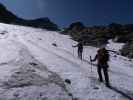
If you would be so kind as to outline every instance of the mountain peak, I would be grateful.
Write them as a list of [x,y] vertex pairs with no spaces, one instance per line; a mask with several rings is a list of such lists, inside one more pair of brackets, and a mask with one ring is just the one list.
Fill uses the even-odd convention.
[[10,24],[12,23],[13,24],[21,25],[34,27],[47,29],[50,30],[58,30],[58,29],[57,25],[52,22],[48,17],[44,17],[32,20],[27,20],[17,17],[16,15],[9,11],[7,9],[4,5],[0,3],[0,22]]

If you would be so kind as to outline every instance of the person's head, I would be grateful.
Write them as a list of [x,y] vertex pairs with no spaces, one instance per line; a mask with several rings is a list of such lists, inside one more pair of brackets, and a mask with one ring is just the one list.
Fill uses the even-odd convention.
[[79,38],[78,43],[83,44],[83,40],[81,38],[80,40]]
[[82,39],[80,38],[79,37],[78,42],[82,42]]
[[106,49],[106,44],[104,44],[100,46],[100,49]]

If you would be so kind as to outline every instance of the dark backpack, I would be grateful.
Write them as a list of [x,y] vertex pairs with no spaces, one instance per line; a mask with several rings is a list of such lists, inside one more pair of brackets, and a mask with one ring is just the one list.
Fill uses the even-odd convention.
[[108,51],[104,48],[98,50],[98,56],[97,54],[98,58],[99,63],[107,63],[105,62],[109,61],[109,55]]

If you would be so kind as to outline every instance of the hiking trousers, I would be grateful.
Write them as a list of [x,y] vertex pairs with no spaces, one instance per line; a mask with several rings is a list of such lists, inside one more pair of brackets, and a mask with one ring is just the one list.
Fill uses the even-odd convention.
[[78,50],[78,56],[82,61],[82,51],[80,50]]
[[109,85],[109,80],[108,69],[108,65],[103,65],[105,66],[101,65],[98,65],[97,70],[99,76],[99,80],[102,82],[103,82],[102,71],[103,71],[105,79],[106,86],[107,85]]

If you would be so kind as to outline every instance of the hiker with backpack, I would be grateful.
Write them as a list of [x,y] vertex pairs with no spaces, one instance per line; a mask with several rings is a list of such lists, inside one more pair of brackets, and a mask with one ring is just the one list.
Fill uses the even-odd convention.
[[83,47],[83,42],[81,41],[79,42],[78,43],[78,44],[74,46],[71,47],[78,47],[78,57],[82,60]]
[[90,58],[91,62],[98,60],[97,61],[97,70],[99,77],[99,81],[102,82],[103,82],[102,71],[103,71],[105,79],[106,86],[109,87],[110,87],[109,78],[108,72],[109,64],[108,66],[109,57],[109,53],[106,49],[105,47],[101,47],[97,52],[97,53],[94,59],[93,60],[91,59]]

